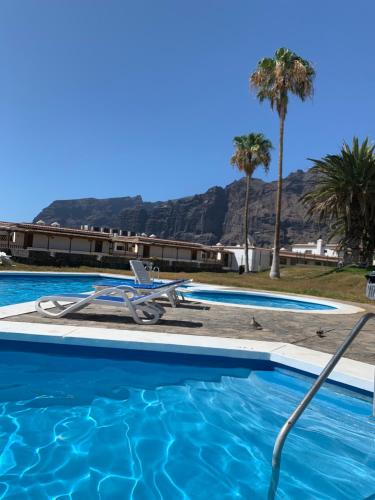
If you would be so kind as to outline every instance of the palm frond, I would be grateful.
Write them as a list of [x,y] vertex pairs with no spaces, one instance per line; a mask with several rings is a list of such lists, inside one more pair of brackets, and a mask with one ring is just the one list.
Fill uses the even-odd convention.
[[339,155],[327,155],[322,159],[309,159],[314,163],[311,172],[315,175],[316,181],[312,189],[303,196],[301,200],[307,208],[307,216],[311,218],[316,217],[321,221],[333,222],[334,236],[340,235],[341,244],[362,248],[367,255],[371,255],[375,248],[375,146],[370,144],[367,138],[361,143],[358,138],[354,137],[351,146],[344,142]]
[[230,163],[246,174],[251,176],[256,168],[261,165],[267,173],[271,159],[271,150],[273,147],[271,142],[261,133],[251,133],[247,135],[239,136],[234,137],[233,142],[235,149],[235,151],[230,160]]
[[256,90],[258,99],[261,101],[268,100],[272,109],[276,107],[279,115],[286,115],[288,104],[288,93],[292,93],[298,97],[303,101],[313,95],[313,82],[315,75],[315,71],[311,63],[296,54],[287,48],[281,48],[275,51],[274,58],[264,58],[259,61],[255,71],[250,75],[250,87]]

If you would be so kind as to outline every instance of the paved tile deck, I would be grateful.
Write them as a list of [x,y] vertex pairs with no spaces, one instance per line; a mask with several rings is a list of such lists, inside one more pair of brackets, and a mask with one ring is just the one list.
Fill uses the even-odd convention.
[[[300,314],[293,312],[265,311],[212,305],[206,305],[196,302],[185,302],[175,309],[164,303],[167,312],[159,324],[150,326],[136,325],[127,312],[115,307],[108,307],[102,308],[92,305],[84,310],[61,319],[48,319],[40,317],[37,313],[30,313],[6,318],[6,321],[17,321],[35,323],[69,325],[90,327],[110,328],[171,333],[247,339],[284,342],[328,353],[333,353],[362,314],[339,315]],[[375,320],[368,323],[345,356],[357,360],[375,365]],[[253,314],[259,323],[263,326],[263,330],[255,330],[250,326]],[[323,338],[319,338],[315,332],[320,328],[330,331]],[[375,311],[374,307],[361,304],[354,304],[368,310]]]

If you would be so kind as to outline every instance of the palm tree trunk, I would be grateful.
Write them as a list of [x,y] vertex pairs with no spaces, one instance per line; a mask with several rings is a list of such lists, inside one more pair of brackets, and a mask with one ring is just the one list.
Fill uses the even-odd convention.
[[250,181],[250,175],[246,175],[246,195],[245,200],[244,223],[244,233],[245,255],[245,273],[249,273],[249,256],[248,252],[249,250],[248,245],[249,223],[249,203]]
[[274,242],[273,257],[272,264],[270,272],[270,279],[280,279],[280,258],[279,254],[280,250],[280,233],[281,211],[283,172],[282,168],[283,164],[283,145],[284,133],[285,113],[283,109],[280,114],[279,137],[279,146],[278,169],[278,184],[277,189],[276,212],[275,230],[274,237]]

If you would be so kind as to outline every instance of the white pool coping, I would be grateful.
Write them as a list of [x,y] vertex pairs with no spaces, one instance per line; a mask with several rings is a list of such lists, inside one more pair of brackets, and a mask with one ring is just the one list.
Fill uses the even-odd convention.
[[[317,376],[330,359],[332,355],[286,343],[226,338],[141,331],[61,325],[2,321],[0,325],[0,340],[40,342],[68,345],[103,347],[122,349],[131,349],[148,351],[215,356],[221,356],[233,358],[267,360]],[[342,358],[328,379],[358,389],[373,393],[374,389],[375,366],[346,358]]]

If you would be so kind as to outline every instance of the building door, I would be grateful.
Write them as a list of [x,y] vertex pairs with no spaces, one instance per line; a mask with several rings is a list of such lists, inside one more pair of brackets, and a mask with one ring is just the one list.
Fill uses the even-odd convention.
[[103,242],[99,240],[100,241],[96,240],[95,243],[95,252],[98,253],[102,253],[103,246]]
[[195,261],[196,259],[197,261],[197,250],[192,250],[191,255],[191,259]]
[[150,256],[150,246],[148,245],[144,245],[143,248],[143,257],[145,258],[149,258]]
[[33,245],[33,233],[26,232],[24,238],[24,248],[32,247]]

